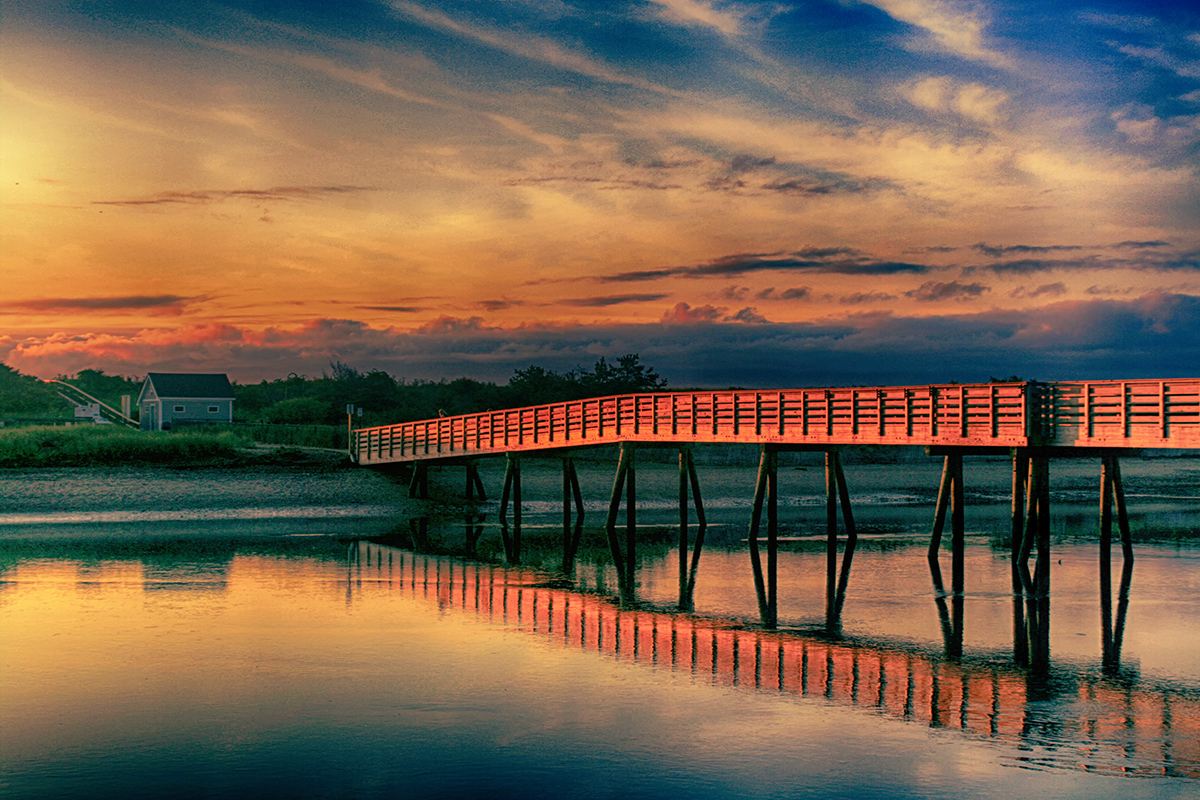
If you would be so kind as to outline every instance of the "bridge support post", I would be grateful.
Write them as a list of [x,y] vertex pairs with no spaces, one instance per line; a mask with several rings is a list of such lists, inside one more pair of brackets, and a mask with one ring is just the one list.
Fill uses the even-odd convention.
[[[521,518],[522,512],[520,455],[512,453],[507,454],[506,472],[499,511],[501,532],[505,542],[507,559],[512,563],[519,563],[521,546]],[[513,502],[513,532],[510,540],[508,532],[507,510],[510,496]]]
[[478,497],[481,501],[487,501],[486,493],[475,461],[472,460],[467,462],[465,466],[466,478],[466,498],[473,501],[477,491]]
[[1010,553],[1011,571],[1011,583],[1013,595],[1013,627],[1014,659],[1017,664],[1029,665],[1029,643],[1026,626],[1022,580],[1019,565],[1019,556],[1024,538],[1024,531],[1027,479],[1029,471],[1029,455],[1023,451],[1019,451],[1013,455]]
[[[826,475],[827,549],[826,628],[831,632],[839,631],[842,610],[844,605],[850,571],[857,542],[857,536],[847,484],[839,452],[832,450],[825,453]],[[839,569],[838,562],[838,552],[837,509],[840,500],[843,524],[846,532],[846,541]]]
[[428,464],[418,461],[413,464],[413,470],[410,482],[409,493],[410,498],[428,499]]
[[[584,509],[580,487],[573,459],[565,456],[562,463],[563,475],[563,564],[562,569],[565,574],[573,571],[575,558],[581,537],[584,518]],[[572,528],[572,498],[576,512],[574,525]]]
[[[623,592],[631,590],[636,557],[635,551],[636,517],[636,498],[634,446],[628,443],[622,443],[606,524],[607,535],[613,560]],[[616,533],[616,522],[621,502],[622,490],[626,493],[627,514],[626,529],[626,554],[622,555],[620,543]]]
[[[761,620],[766,627],[775,627],[777,623],[777,452],[772,448],[764,444],[760,451],[760,458],[748,537],[750,556]],[[764,500],[767,505],[767,569],[765,579],[759,546],[758,536]]]
[[[961,658],[964,619],[965,563],[965,526],[962,455],[957,453],[946,454],[935,513],[934,527],[927,556],[935,591],[935,600],[942,625],[947,655],[951,659]],[[950,608],[947,608],[945,588],[940,563],[940,551],[943,531],[948,508],[950,513],[951,523],[952,582],[950,596]]]
[[[697,473],[691,448],[682,448],[679,453],[679,504],[680,522],[679,545],[679,606],[681,610],[691,610],[693,606],[693,599],[699,561],[704,541],[706,522]],[[688,503],[688,493],[689,483],[696,512],[698,528],[694,547],[689,546],[688,528],[689,524]]]
[[[1124,627],[1128,606],[1128,597],[1133,565],[1133,557],[1131,536],[1118,457],[1114,455],[1104,455],[1101,460],[1100,537],[1099,551],[1101,620],[1102,624],[1102,666],[1107,671],[1113,671],[1119,668]],[[1114,504],[1123,548],[1123,564],[1116,618],[1114,625],[1112,603],[1111,549]]]
[[[1033,452],[1028,459],[1028,476],[1026,484],[1026,508],[1023,539],[1017,561],[1025,605],[1025,619],[1029,661],[1035,669],[1045,669],[1049,664],[1049,611],[1050,571],[1049,533],[1050,529],[1049,508],[1049,456],[1041,452]],[[1030,574],[1028,561],[1036,541],[1037,555],[1034,572]]]

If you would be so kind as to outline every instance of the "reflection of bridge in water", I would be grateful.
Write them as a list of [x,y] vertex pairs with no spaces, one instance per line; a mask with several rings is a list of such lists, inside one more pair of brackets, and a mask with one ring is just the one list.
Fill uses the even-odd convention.
[[861,708],[885,716],[1007,745],[1012,761],[1030,766],[1075,769],[1111,774],[1200,778],[1200,694],[1170,685],[1120,679],[1057,667],[1051,679],[1012,666],[941,659],[915,650],[842,641],[765,629],[747,629],[689,615],[623,607],[616,600],[546,584],[547,575],[523,568],[488,565],[419,554],[363,541],[351,552],[351,583],[372,581],[557,642],[562,646],[596,651],[656,668],[685,671],[723,685],[808,698]]

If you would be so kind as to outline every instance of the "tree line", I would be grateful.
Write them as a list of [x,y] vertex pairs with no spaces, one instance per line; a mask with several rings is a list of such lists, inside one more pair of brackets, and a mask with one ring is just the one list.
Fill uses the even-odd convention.
[[[488,410],[577,400],[591,397],[665,390],[667,383],[636,354],[626,354],[611,362],[602,357],[590,368],[577,368],[561,373],[534,365],[516,371],[505,385],[464,378],[436,381],[400,379],[380,370],[361,371],[335,360],[328,371],[317,377],[294,374],[253,384],[234,384],[234,421],[308,425],[319,424],[344,424],[349,404],[364,411],[354,424],[371,425],[481,412]],[[0,363],[0,417],[68,417],[71,406],[50,385]],[[131,395],[135,404],[142,385],[142,378],[105,374],[103,370],[85,368],[74,375],[58,377],[118,409],[123,395]]]

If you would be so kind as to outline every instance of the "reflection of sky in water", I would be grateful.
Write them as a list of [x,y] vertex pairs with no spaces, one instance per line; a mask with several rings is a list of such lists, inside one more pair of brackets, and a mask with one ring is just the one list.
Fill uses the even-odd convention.
[[103,523],[136,523],[178,521],[182,522],[228,520],[330,519],[357,517],[386,517],[396,514],[396,506],[300,506],[296,507],[247,508],[187,508],[139,511],[131,510],[53,512],[29,513],[0,513],[0,526]]
[[[1104,742],[1127,742],[1136,752],[1170,714],[1177,736],[1155,752],[1180,764],[1200,764],[1195,703],[1200,702],[1200,549],[1139,543],[1121,672],[1114,680],[1101,676],[1095,544],[1054,544],[1051,632],[1056,692],[1029,707],[1024,744],[898,721],[892,713],[841,700],[730,684],[663,659],[635,660],[527,634],[531,623],[465,606],[451,590],[417,588],[379,567],[364,569],[333,542],[319,558],[300,554],[312,529],[362,532],[365,518],[404,520],[416,510],[440,507],[407,500],[407,487],[361,472],[314,475],[160,472],[45,472],[0,484],[0,733],[0,786],[6,797],[394,796],[471,795],[514,797],[942,796],[1193,797],[1196,779],[1119,779],[1077,771],[1121,769],[1132,758],[1063,735],[1084,719]],[[869,686],[881,653],[908,653],[924,664],[939,664],[943,647],[922,548],[860,549],[850,583],[843,629],[861,648],[845,688]],[[1006,554],[975,540],[968,548],[965,645],[967,670],[1011,673],[1011,603]],[[895,519],[927,534],[939,465],[847,465],[863,529]],[[756,608],[746,551],[736,547],[705,550],[697,585],[698,613],[754,619]],[[811,628],[824,614],[822,553],[780,553],[780,616],[786,627]],[[737,538],[743,535],[754,469],[700,467],[706,505]],[[554,462],[528,462],[525,470],[526,527],[554,541],[561,512],[561,475]],[[1194,485],[1132,460],[1124,465],[1131,495],[1180,515],[1195,515]],[[39,539],[59,526],[81,541],[93,530],[139,542],[140,556],[121,550],[39,556],[27,546],[4,553],[5,538]],[[1004,530],[1007,468],[987,462],[967,467],[967,483],[1000,499],[991,506],[967,504],[970,530]],[[670,606],[677,590],[674,551],[646,546],[637,595],[654,606]],[[668,523],[676,513],[671,467],[639,465],[639,509]],[[1012,707],[977,704],[988,684],[972,678],[969,695],[948,696],[950,719],[1003,728],[1014,720]],[[822,514],[820,468],[780,476],[792,501],[786,524]],[[1056,491],[1080,493],[1078,530],[1094,534],[1096,469],[1070,466],[1057,475]],[[612,476],[610,463],[580,466],[589,508],[604,508]],[[269,529],[277,543],[271,555],[206,544],[209,536],[233,538]],[[605,555],[577,570],[584,588],[614,585]],[[196,551],[153,547],[156,535],[203,529]],[[493,495],[483,542],[500,537],[493,520],[503,463],[490,462],[484,478]],[[461,547],[463,528],[454,515],[430,529],[438,542]],[[461,468],[441,470],[440,485],[461,493]],[[756,650],[738,669],[770,670],[771,661]]]
[[[623,655],[596,645],[593,633],[579,646],[547,630],[550,589],[535,613],[528,577],[444,560],[383,564],[279,555],[271,556],[28,561],[9,570],[0,613],[5,644],[0,682],[0,738],[6,797],[396,796],[623,797],[956,796],[1185,797],[1198,785],[1191,779],[1132,780],[1076,771],[1082,759],[1105,772],[1143,762],[1139,748],[1156,728],[1126,727],[1119,683],[1084,695],[1070,688],[1023,717],[1006,699],[994,708],[985,675],[1002,675],[1002,692],[1025,694],[1020,672],[986,663],[969,668],[970,712],[960,709],[958,668],[916,654],[911,680],[919,697],[939,679],[947,704],[938,729],[919,706],[907,725],[892,711],[842,697],[877,686],[878,666],[912,661],[902,650],[808,644],[813,690],[831,658],[837,679],[811,697],[777,687],[756,689],[751,674],[777,662],[744,646],[736,682],[723,677],[733,661],[695,671],[654,652],[644,637],[640,656],[629,650],[631,622],[670,626],[672,616],[614,609],[599,598],[574,595],[592,632],[606,619],[626,627]],[[1198,763],[1192,707],[1177,701],[1173,722],[1184,734],[1168,748],[1177,764]],[[1095,721],[1100,742],[1130,740],[1130,750],[1075,751],[1070,737],[1074,718]],[[158,581],[211,583],[219,574],[222,591],[145,591]],[[1162,715],[1160,701],[1134,693],[1131,712]],[[1021,731],[1026,738],[1021,748],[988,730]],[[895,672],[885,692],[898,698],[909,685]],[[480,590],[461,578],[468,573],[496,575]],[[724,641],[745,635],[731,629],[715,633]],[[436,573],[461,576],[438,585]]]

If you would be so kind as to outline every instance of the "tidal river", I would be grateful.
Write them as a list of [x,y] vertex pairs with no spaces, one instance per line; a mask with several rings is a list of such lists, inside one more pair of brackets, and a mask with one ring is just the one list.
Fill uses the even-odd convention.
[[1048,667],[1036,670],[1014,663],[1013,601],[1007,549],[1009,465],[1004,460],[967,459],[966,591],[956,656],[925,560],[940,466],[933,459],[845,466],[861,536],[838,633],[825,630],[824,476],[820,463],[797,459],[780,468],[779,627],[761,627],[746,541],[755,468],[737,459],[698,465],[708,525],[691,609],[679,611],[677,470],[668,460],[638,464],[638,567],[633,587],[621,594],[603,529],[615,464],[599,458],[578,464],[587,512],[573,571],[562,573],[562,476],[557,461],[526,460],[520,537],[497,521],[503,461],[482,464],[489,501],[465,502],[462,469],[434,471],[431,500],[409,500],[406,486],[365,470],[104,470],[0,471],[0,796],[7,798],[299,798],[1148,797],[1200,797],[1200,459],[1178,458],[1122,461],[1135,541],[1135,564],[1120,603],[1121,548],[1114,548],[1113,646],[1106,661],[1097,564],[1098,464],[1056,462],[1051,476],[1053,537]]

